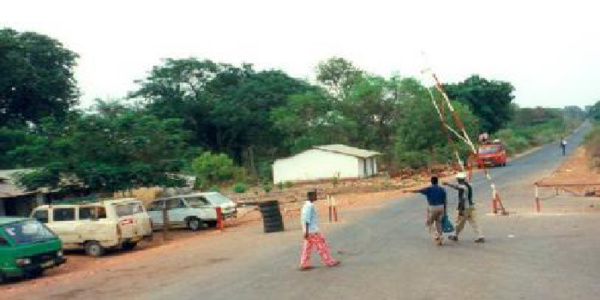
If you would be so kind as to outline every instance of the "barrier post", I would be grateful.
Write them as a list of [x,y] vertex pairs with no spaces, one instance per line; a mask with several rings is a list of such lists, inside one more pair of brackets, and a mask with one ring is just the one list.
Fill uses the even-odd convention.
[[223,221],[222,208],[219,206],[217,206],[216,209],[216,219],[217,217],[216,224],[216,228],[222,230],[223,228]]
[[541,212],[541,203],[539,197],[538,184],[536,183],[534,184],[535,188],[535,204],[536,212],[539,213]]
[[333,217],[333,213],[332,200],[331,195],[327,195],[328,207],[328,213],[329,221],[331,224]]
[[338,218],[336,202],[334,197],[332,195],[331,198],[332,204],[333,218],[334,222],[338,222]]

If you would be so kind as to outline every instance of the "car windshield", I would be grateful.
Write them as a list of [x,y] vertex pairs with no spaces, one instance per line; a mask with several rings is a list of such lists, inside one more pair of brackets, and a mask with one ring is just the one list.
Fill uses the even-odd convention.
[[0,227],[0,230],[4,230],[10,238],[18,244],[24,244],[44,241],[52,239],[56,237],[51,231],[37,220],[27,220],[25,221],[13,223]]
[[207,197],[213,204],[218,205],[227,204],[232,202],[230,199],[223,195],[219,193],[214,193],[216,194],[211,194],[207,195]]
[[494,146],[490,147],[480,147],[479,150],[479,154],[490,154],[499,152],[500,147],[498,146]]

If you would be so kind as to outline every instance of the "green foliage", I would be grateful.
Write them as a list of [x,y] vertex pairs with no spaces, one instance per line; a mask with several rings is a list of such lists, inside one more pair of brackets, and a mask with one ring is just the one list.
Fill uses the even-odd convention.
[[235,165],[234,161],[225,154],[213,154],[209,152],[206,152],[193,160],[191,168],[196,178],[196,187],[205,188],[212,185],[224,183],[233,180],[240,171],[240,168]]
[[511,103],[514,98],[513,94],[514,88],[510,83],[501,81],[492,80],[488,80],[477,75],[473,75],[462,82],[455,84],[444,85],[450,99],[461,101],[469,105],[473,113],[480,118],[482,130],[493,133],[502,128],[511,118]]
[[160,119],[128,109],[115,115],[91,114],[73,114],[66,120],[46,119],[30,133],[31,142],[11,152],[10,156],[27,158],[27,166],[39,166],[36,171],[23,175],[20,182],[29,189],[45,187],[54,188],[83,187],[93,192],[112,192],[128,190],[133,188],[159,186],[172,187],[184,185],[185,180],[174,174],[182,168],[183,164],[180,158],[186,146],[186,134],[181,127],[181,121],[176,119]]
[[585,138],[584,145],[587,151],[591,157],[591,167],[596,168],[600,168],[600,125],[595,125]]
[[597,101],[594,105],[589,108],[589,115],[593,120],[600,121],[600,101]]
[[287,180],[284,184],[284,187],[287,188],[292,188],[294,185],[292,182],[288,181]]
[[23,125],[29,122],[36,124],[43,118],[52,116],[61,119],[77,104],[78,93],[73,69],[76,64],[77,54],[67,49],[58,41],[47,36],[31,32],[20,32],[10,29],[0,29],[0,127],[10,125]]
[[273,189],[273,185],[272,185],[269,183],[264,183],[262,186],[262,187],[266,194],[270,193]]
[[219,186],[214,185],[210,187],[209,191],[214,192],[220,192],[220,190]]
[[283,182],[279,181],[281,182],[279,182],[276,184],[279,190],[282,191],[284,188],[285,187]]
[[26,128],[10,127],[0,127],[0,153],[4,153],[0,157],[0,169],[9,169],[18,167],[22,161],[22,157],[12,157],[6,154],[14,150],[18,147],[27,143],[28,142],[27,138],[28,134]]
[[[453,150],[448,141],[448,137],[441,124],[438,114],[430,100],[425,97],[426,89],[421,86],[412,86],[414,99],[405,101],[401,107],[403,115],[398,121],[398,128],[395,137],[395,159],[398,164],[414,168],[420,168],[432,163],[442,163],[455,160]],[[471,113],[469,107],[453,100],[453,106],[463,122],[471,139],[474,140],[479,130],[479,119]],[[465,143],[458,139],[452,134],[454,142],[460,152],[460,156],[464,159],[468,156],[469,150]],[[455,123],[450,113],[446,110],[445,117],[445,122],[457,131],[459,127]],[[436,100],[441,103],[440,95],[436,93]]]
[[232,190],[236,193],[240,194],[245,193],[248,189],[248,185],[247,185],[243,183],[237,183],[233,186]]
[[257,72],[248,64],[237,66],[192,58],[186,59],[167,59],[163,65],[154,67],[147,78],[139,82],[141,87],[130,95],[132,99],[140,98],[145,100],[147,111],[161,117],[176,117],[185,120],[184,127],[193,133],[191,144],[213,152],[229,154],[237,164],[247,166],[251,174],[259,173],[257,161],[272,160],[278,157],[284,147],[284,136],[271,117],[272,111],[286,104],[288,97],[295,94],[300,94],[314,88],[304,81],[293,78],[280,71],[270,70]]

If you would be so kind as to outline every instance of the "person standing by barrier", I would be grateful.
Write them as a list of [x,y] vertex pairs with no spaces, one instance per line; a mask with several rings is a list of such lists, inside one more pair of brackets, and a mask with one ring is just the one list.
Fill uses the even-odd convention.
[[447,201],[446,190],[438,185],[438,177],[432,176],[430,180],[431,182],[431,186],[422,189],[406,190],[406,192],[415,193],[420,193],[426,196],[428,203],[428,208],[426,224],[432,239],[437,245],[441,246],[443,242],[442,222],[443,218],[446,213]]
[[560,143],[561,149],[562,147],[562,153],[564,157],[566,154],[566,150],[567,142],[565,138],[562,138]]
[[468,183],[465,173],[458,173],[456,177],[458,184],[456,185],[448,183],[442,183],[458,191],[458,203],[456,225],[455,234],[448,237],[451,240],[458,242],[458,236],[464,228],[466,222],[468,221],[472,228],[476,236],[475,243],[484,243],[485,240],[476,218],[475,212],[475,206],[473,200],[473,195],[472,186]]
[[341,262],[332,258],[330,254],[329,246],[324,237],[320,232],[318,225],[318,218],[314,202],[317,201],[317,191],[311,191],[307,193],[307,200],[301,210],[301,220],[304,237],[304,241],[300,261],[300,270],[308,270],[312,268],[310,263],[313,246],[317,250],[324,264],[329,267],[333,267],[339,265]]

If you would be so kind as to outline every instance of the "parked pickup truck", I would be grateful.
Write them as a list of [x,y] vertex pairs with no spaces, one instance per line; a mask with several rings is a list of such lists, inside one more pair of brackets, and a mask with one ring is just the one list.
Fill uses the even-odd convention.
[[34,277],[42,274],[44,270],[61,265],[66,262],[62,252],[62,245],[60,240],[54,233],[41,223],[34,219],[7,217],[0,217],[0,282],[11,277]]

